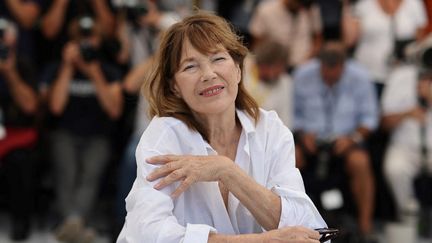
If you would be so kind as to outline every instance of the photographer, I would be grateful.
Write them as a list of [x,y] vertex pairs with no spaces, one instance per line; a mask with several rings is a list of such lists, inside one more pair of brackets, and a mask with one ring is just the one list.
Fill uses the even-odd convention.
[[122,98],[119,71],[113,66],[109,65],[98,55],[101,41],[101,34],[98,23],[88,16],[73,20],[69,28],[70,39],[63,48],[63,58],[61,62],[55,65],[47,67],[42,78],[44,82],[50,84],[49,99],[49,107],[56,120],[55,127],[51,135],[51,152],[54,172],[57,179],[56,187],[59,211],[63,220],[56,232],[59,240],[69,242],[77,241],[82,242],[93,241],[96,232],[89,226],[88,221],[93,204],[98,193],[99,182],[108,162],[111,150],[109,137],[115,121],[122,113]]
[[37,55],[41,64],[45,64],[54,61],[62,60],[62,49],[66,42],[68,42],[68,27],[73,20],[80,16],[87,15],[92,16],[96,22],[100,23],[100,32],[105,37],[113,37],[115,30],[115,17],[111,5],[111,0],[38,0],[42,2],[42,14],[38,21],[38,35],[39,33],[37,44],[38,51]]
[[[419,202],[414,192],[414,178],[424,170],[423,163],[427,164],[429,175],[432,171],[432,139],[432,49],[430,43],[425,42],[414,54],[415,58],[413,63],[406,63],[397,67],[390,73],[386,88],[383,94],[382,106],[383,118],[383,124],[391,136],[384,160],[384,172],[396,201],[398,218],[401,219],[410,210],[415,209],[419,209]],[[424,146],[426,153],[421,152]]]
[[12,240],[23,240],[27,238],[30,232],[30,223],[34,201],[34,193],[35,177],[34,177],[36,161],[34,155],[37,140],[36,117],[38,110],[38,96],[36,90],[36,86],[34,71],[31,63],[17,55],[17,37],[18,33],[15,24],[8,20],[0,17],[0,113],[2,113],[0,120],[0,127],[3,127],[3,133],[0,137],[0,185],[6,186],[7,196],[7,200],[12,221],[11,236]]

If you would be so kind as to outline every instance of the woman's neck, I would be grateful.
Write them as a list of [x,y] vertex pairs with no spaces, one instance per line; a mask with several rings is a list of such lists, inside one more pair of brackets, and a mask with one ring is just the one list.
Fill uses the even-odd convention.
[[227,148],[236,148],[238,143],[241,132],[241,125],[236,115],[234,108],[231,112],[225,112],[222,116],[221,114],[203,115],[197,115],[196,118],[201,125],[205,129],[209,143],[219,154],[228,156],[232,151],[227,154]]
[[391,16],[392,16],[396,13],[399,8],[399,7],[402,2],[402,0],[378,0],[379,3],[383,11],[387,14]]

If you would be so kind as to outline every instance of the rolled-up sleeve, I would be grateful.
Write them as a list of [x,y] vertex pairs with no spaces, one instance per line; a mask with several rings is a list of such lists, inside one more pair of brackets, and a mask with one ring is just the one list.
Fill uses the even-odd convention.
[[272,188],[273,192],[280,196],[281,200],[281,214],[279,223],[278,228],[284,228],[282,227],[301,225],[313,229],[327,227],[325,222],[309,197],[303,192],[290,189],[280,186],[276,186]]

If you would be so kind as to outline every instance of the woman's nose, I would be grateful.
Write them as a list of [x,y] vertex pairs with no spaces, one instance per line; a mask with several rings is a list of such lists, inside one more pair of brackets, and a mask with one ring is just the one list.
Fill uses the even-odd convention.
[[202,71],[201,81],[209,81],[213,79],[217,78],[217,75],[214,69],[211,64],[204,64],[206,65],[202,65],[201,73]]

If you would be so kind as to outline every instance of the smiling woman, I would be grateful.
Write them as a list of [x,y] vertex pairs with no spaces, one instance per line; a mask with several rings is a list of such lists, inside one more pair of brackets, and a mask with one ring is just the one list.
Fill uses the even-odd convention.
[[143,134],[136,151],[138,171],[134,185],[126,200],[128,214],[118,242],[266,242],[319,242],[320,234],[312,229],[325,227],[325,223],[306,194],[299,171],[294,166],[294,143],[292,134],[275,113],[261,110],[244,88],[242,80],[243,61],[247,51],[225,20],[212,14],[200,12],[172,26],[163,37],[153,71],[148,77],[143,88],[144,93],[150,104],[150,114],[153,118],[147,129]]

